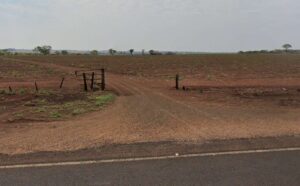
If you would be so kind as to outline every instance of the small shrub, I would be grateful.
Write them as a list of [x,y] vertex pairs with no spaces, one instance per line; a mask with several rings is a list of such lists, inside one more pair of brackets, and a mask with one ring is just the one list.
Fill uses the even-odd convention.
[[19,92],[20,95],[22,95],[26,93],[26,90],[24,89],[20,89]]

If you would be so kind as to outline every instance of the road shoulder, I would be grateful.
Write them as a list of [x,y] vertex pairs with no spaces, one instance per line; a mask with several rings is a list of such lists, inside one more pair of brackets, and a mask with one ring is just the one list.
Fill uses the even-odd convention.
[[150,142],[130,144],[118,144],[79,150],[67,152],[39,152],[26,154],[12,155],[0,154],[0,166],[7,165],[25,164],[38,163],[47,163],[64,162],[77,161],[98,160],[128,158],[149,157],[166,156],[173,155],[177,153],[181,155],[187,154],[206,153],[210,153],[230,151],[257,150],[284,148],[291,148],[300,147],[300,135],[295,136],[268,137],[264,138],[243,139],[221,140],[214,140],[199,144],[195,143],[166,141],[162,142]]

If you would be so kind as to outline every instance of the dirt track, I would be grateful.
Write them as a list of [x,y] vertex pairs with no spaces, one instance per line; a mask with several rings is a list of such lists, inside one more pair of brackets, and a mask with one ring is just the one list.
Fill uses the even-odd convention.
[[[211,104],[208,102],[199,102],[198,97],[187,92],[177,92],[171,88],[173,85],[173,81],[169,81],[156,79],[147,79],[140,77],[133,77],[108,73],[108,89],[115,91],[119,96],[115,103],[103,111],[87,114],[82,117],[71,120],[46,123],[29,123],[29,127],[21,128],[17,128],[8,132],[4,132],[0,131],[0,153],[13,154],[42,151],[68,151],[110,144],[121,144],[141,142],[173,141],[186,142],[204,142],[205,140],[220,139],[251,138],[260,137],[291,135],[296,135],[300,134],[300,108],[289,108],[275,107],[271,105],[267,105],[259,107],[255,104],[246,105],[238,103],[234,104],[225,104],[219,103]],[[73,73],[77,68],[59,66],[59,65],[19,60],[19,62],[32,63],[59,70],[70,73]]]

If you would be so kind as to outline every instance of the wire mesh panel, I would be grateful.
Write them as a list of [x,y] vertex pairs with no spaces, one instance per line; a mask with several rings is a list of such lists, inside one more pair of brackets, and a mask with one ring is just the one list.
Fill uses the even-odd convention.
[[81,82],[82,82],[81,84],[84,88],[85,91],[88,91],[89,89],[94,91],[95,90],[105,90],[105,70],[103,69],[92,69],[90,70],[85,70],[75,71],[75,75],[77,79]]

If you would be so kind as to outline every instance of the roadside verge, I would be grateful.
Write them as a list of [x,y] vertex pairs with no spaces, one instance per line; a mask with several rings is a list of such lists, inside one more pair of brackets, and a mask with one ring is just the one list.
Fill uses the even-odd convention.
[[75,151],[65,152],[40,152],[16,155],[10,155],[0,154],[0,166],[9,165],[39,163],[47,163],[66,162],[77,161],[98,160],[128,158],[152,157],[173,155],[177,153],[180,155],[202,153],[213,153],[229,151],[259,150],[282,148],[291,148],[300,147],[300,135],[295,136],[268,137],[264,138],[243,139],[221,140],[214,140],[199,144],[193,144],[186,142],[175,142],[171,141],[157,142],[149,142],[130,144],[120,144],[110,145],[88,149],[83,149]]

